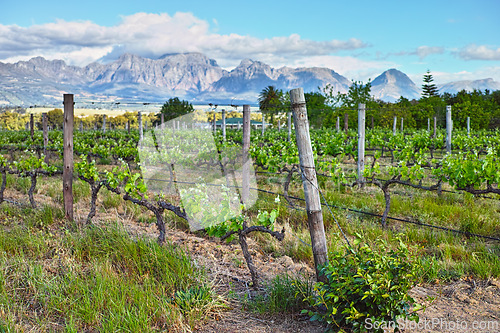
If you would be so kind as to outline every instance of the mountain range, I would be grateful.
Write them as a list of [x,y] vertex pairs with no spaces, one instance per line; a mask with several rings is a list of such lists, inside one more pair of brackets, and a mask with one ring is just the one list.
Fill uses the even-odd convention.
[[[188,100],[194,104],[212,103],[217,104],[256,104],[260,92],[267,86],[273,85],[279,89],[288,90],[302,86],[305,92],[314,92],[329,83],[335,91],[346,93],[353,82],[331,69],[322,67],[298,68],[283,67],[274,68],[262,62],[245,59],[235,68],[229,71],[222,68],[215,61],[200,53],[178,53],[164,55],[156,59],[146,58],[131,54],[124,54],[117,60],[108,64],[92,63],[84,67],[71,66],[60,60],[47,60],[41,57],[15,63],[0,63],[0,105],[59,105],[64,93],[73,93],[78,100],[93,101],[110,101],[163,102],[172,96]],[[420,90],[407,75],[397,69],[389,69],[377,77],[372,82],[372,94],[377,99],[392,102],[402,96],[411,100],[420,98]],[[452,82],[440,87],[440,92],[449,92],[454,93],[463,89],[500,90],[500,83],[490,79]]]

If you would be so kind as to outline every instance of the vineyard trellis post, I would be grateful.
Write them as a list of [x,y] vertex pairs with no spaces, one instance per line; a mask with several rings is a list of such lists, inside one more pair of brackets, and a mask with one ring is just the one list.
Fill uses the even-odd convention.
[[47,113],[42,113],[42,125],[43,135],[44,155],[44,162],[48,164],[49,160],[48,151],[47,152],[48,142],[48,120]]
[[265,119],[263,111],[262,113],[262,133],[261,133],[263,137],[265,130]]
[[33,142],[34,136],[34,115],[32,112],[30,115],[30,133],[31,139]]
[[428,118],[427,125],[427,131],[430,132],[430,118]]
[[251,161],[249,157],[250,141],[250,134],[251,130],[250,123],[250,105],[243,105],[243,132],[242,139],[243,143],[242,152],[242,188],[241,199],[243,204],[247,204],[249,199],[250,175],[250,165]]
[[404,118],[402,116],[401,120],[401,124],[400,128],[401,132],[405,133],[404,132],[404,124],[403,126],[404,122]]
[[451,146],[452,128],[452,121],[451,106],[448,105],[446,108],[446,151],[451,154]]
[[337,116],[336,125],[336,131],[339,132],[340,130],[340,118],[341,117]]
[[278,121],[278,131],[281,131],[281,123],[279,118]]
[[222,130],[223,140],[226,141],[226,113],[225,109],[222,109]]
[[467,136],[470,137],[470,117],[467,117]]
[[436,138],[437,124],[437,118],[438,117],[434,116],[434,123],[433,134],[433,138]]
[[102,129],[103,133],[106,133],[106,116],[104,113],[103,118]]
[[397,116],[394,116],[393,125],[393,134],[395,137],[396,133],[397,119]]
[[347,135],[348,129],[348,114],[347,111],[344,115],[344,130],[346,133]]
[[144,139],[143,138],[143,128],[142,119],[142,115],[141,111],[138,111],[138,118],[139,134],[140,140]]
[[288,134],[288,143],[291,139],[292,123],[292,112],[287,112],[287,118]]
[[357,163],[358,179],[361,188],[363,186],[364,178],[363,173],[364,175],[365,159],[365,104],[360,103],[358,106],[358,161]]
[[74,116],[74,94],[63,94],[64,104],[63,138],[63,197],[65,212],[65,216],[68,220],[73,221],[73,194],[72,190],[73,170],[73,138]]
[[325,277],[320,275],[319,267],[328,262],[327,247],[319,191],[314,161],[314,155],[310,138],[308,118],[303,88],[298,88],[290,91],[290,96],[295,128],[296,141],[299,155],[300,168],[305,197],[307,214],[313,254],[316,271],[316,277],[318,281],[325,281]]

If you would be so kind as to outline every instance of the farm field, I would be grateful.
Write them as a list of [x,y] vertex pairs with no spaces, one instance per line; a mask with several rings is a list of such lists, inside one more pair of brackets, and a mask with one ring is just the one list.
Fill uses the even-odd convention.
[[[62,134],[56,131],[49,132],[48,163],[43,163],[43,140],[39,132],[31,140],[29,131],[0,132],[1,170],[4,182],[0,215],[2,234],[1,300],[2,328],[7,331],[81,331],[114,327],[138,331],[213,331],[255,329],[263,331],[323,331],[324,327],[307,322],[300,312],[306,305],[283,291],[276,301],[276,292],[296,279],[312,281],[314,272],[297,151],[293,139],[289,142],[285,131],[252,132],[250,154],[254,161],[258,199],[245,213],[250,224],[259,224],[260,212],[278,210],[279,214],[272,224],[274,230],[285,228],[285,238],[280,241],[263,232],[249,235],[249,246],[263,284],[261,291],[253,291],[245,261],[237,242],[225,242],[203,231],[191,232],[180,211],[147,207],[147,203],[155,204],[155,194],[150,191],[139,167],[138,131],[100,131],[75,132],[75,223],[65,222],[62,206],[61,172]],[[404,134],[379,130],[367,131],[367,149],[363,185],[358,180],[356,170],[357,134],[318,129],[311,132],[320,189],[324,197],[324,219],[329,251],[340,251],[344,244],[338,225],[352,242],[359,235],[368,245],[384,239],[390,247],[397,247],[399,235],[419,260],[418,286],[412,291],[428,308],[421,318],[433,318],[446,312],[453,318],[474,321],[474,311],[481,311],[483,320],[499,320],[500,288],[500,211],[498,151],[500,136],[498,132],[457,133],[452,139],[453,154],[447,155],[444,149],[444,133],[440,131],[434,139],[426,131]],[[215,145],[223,152],[241,147],[241,132],[228,130],[225,142],[220,133],[215,134]],[[183,206],[177,192],[166,191],[160,200],[178,207]],[[176,158],[175,163],[187,163],[182,156],[169,154],[161,158]],[[154,240],[163,234],[166,243],[160,246]],[[125,292],[115,281],[125,284],[131,292]],[[192,133],[180,131],[176,135],[189,137]],[[160,272],[167,266],[177,273]],[[206,165],[215,157],[206,155]],[[90,214],[95,203],[94,215]]]

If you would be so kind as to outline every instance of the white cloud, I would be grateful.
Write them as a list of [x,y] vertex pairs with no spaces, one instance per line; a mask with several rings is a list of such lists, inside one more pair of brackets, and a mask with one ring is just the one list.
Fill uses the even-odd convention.
[[[190,13],[177,13],[172,16],[165,13],[160,14],[137,13],[129,16],[124,16],[119,24],[111,27],[100,26],[90,21],[75,21],[71,22],[60,20],[45,25],[35,25],[25,28],[12,25],[0,25],[0,59],[6,60],[17,59],[24,59],[35,56],[43,56],[49,59],[61,58],[74,65],[84,65],[102,58],[107,55],[107,59],[124,52],[128,52],[148,57],[160,56],[166,53],[187,52],[200,52],[218,60],[221,66],[234,66],[236,61],[246,58],[263,61],[274,60],[289,64],[294,63],[304,57],[313,57],[330,55],[342,50],[354,50],[367,47],[367,44],[358,39],[319,41],[303,39],[297,34],[263,39],[235,34],[218,34],[211,31],[209,23],[196,17]],[[270,62],[274,67],[277,63]]]
[[422,46],[421,46],[416,49],[415,53],[419,58],[421,60],[430,55],[435,54],[443,54],[444,52],[444,48],[440,47]]
[[472,44],[465,47],[458,52],[459,57],[465,60],[487,60],[500,61],[500,48],[495,49],[484,45],[478,45]]

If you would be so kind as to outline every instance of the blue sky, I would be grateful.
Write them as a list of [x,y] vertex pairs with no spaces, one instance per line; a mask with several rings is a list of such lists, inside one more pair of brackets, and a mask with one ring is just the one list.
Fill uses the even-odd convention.
[[69,64],[83,66],[94,61],[112,61],[125,51],[148,57],[156,57],[166,53],[187,52],[201,52],[214,59],[224,68],[233,69],[244,58],[262,61],[274,67],[328,67],[350,79],[366,81],[374,78],[389,68],[395,68],[407,73],[419,86],[427,69],[431,70],[437,83],[488,78],[500,81],[500,0],[366,1],[314,1],[266,1],[256,0],[248,2],[228,1],[156,1],[150,0],[133,1],[97,0],[77,1],[22,1],[0,0],[0,62],[14,62],[41,55],[49,59],[63,59]]

